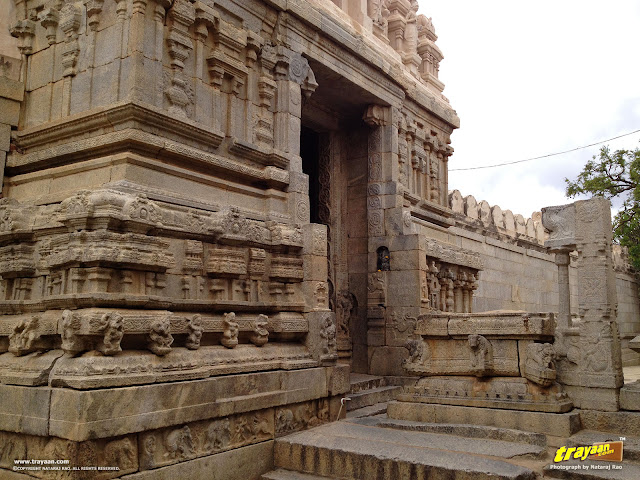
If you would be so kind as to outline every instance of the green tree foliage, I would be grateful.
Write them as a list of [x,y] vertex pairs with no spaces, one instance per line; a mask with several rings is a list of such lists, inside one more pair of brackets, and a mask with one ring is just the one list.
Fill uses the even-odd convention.
[[623,200],[621,209],[614,219],[613,225],[614,231],[614,240],[621,245],[628,247],[631,262],[637,271],[640,272],[640,149],[630,150],[616,150],[612,154],[608,147],[602,147],[599,156],[594,156],[592,160],[588,161],[575,181],[571,181],[565,178],[567,196],[571,198],[583,194],[590,194],[604,197],[610,199],[617,197]]

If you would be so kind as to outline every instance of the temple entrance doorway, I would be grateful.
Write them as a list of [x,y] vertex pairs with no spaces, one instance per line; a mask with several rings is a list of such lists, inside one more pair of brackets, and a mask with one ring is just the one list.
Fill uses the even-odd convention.
[[329,306],[336,315],[337,348],[340,362],[350,364],[352,372],[369,373],[367,333],[367,281],[369,269],[367,203],[368,168],[368,140],[370,127],[361,119],[368,106],[379,101],[369,93],[320,64],[310,61],[319,86],[311,97],[303,102],[300,150],[303,172],[309,176],[310,219],[312,223],[327,225],[328,278]]

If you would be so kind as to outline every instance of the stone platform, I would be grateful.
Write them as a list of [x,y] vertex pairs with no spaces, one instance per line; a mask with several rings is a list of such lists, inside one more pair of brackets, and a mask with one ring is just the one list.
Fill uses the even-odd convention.
[[[549,428],[547,435],[523,430],[461,423],[467,419],[451,417],[453,423],[444,423],[444,418],[435,418],[436,423],[392,419],[384,415],[339,421],[277,439],[274,445],[274,470],[262,475],[261,480],[319,480],[328,478],[345,480],[366,479],[409,479],[413,480],[430,479],[464,480],[477,479],[527,479],[560,478],[582,480],[616,480],[640,478],[640,437],[630,436],[626,437],[623,461],[614,470],[612,462],[598,462],[587,460],[578,463],[589,467],[578,470],[551,468],[558,446],[576,447],[619,438],[610,432],[589,430],[575,431],[580,428],[580,412],[572,412],[571,431]],[[579,465],[575,460],[557,462],[556,465]],[[502,411],[506,413],[518,415],[522,412]],[[550,414],[536,414],[545,417],[548,422]],[[522,429],[531,427],[523,424]],[[490,409],[478,409],[486,412]]]

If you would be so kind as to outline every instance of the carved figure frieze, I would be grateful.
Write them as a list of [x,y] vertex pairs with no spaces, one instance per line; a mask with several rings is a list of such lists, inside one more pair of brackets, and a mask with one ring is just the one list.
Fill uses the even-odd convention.
[[210,423],[210,424],[206,431],[205,450],[213,452],[224,450],[230,445],[231,439],[230,419],[225,418]]
[[164,440],[165,451],[164,456],[175,459],[184,459],[191,458],[194,454],[194,441],[189,426],[184,425],[184,427],[168,432]]
[[148,335],[148,349],[158,356],[162,356],[168,354],[171,350],[171,346],[174,340],[173,336],[171,334],[171,326],[170,317],[168,316],[154,321],[150,326],[150,331]]
[[276,435],[282,435],[299,430],[316,426],[329,421],[329,407],[326,400],[323,399],[295,405],[285,408],[276,408],[275,429]]
[[408,351],[409,357],[403,360],[403,366],[408,372],[412,372],[416,370],[415,367],[419,367],[423,365],[429,360],[428,347],[419,335],[418,337],[409,339],[405,344],[405,347]]
[[227,348],[235,348],[238,344],[238,338],[239,326],[235,319],[235,312],[224,313],[224,329],[223,334],[221,340],[221,344]]

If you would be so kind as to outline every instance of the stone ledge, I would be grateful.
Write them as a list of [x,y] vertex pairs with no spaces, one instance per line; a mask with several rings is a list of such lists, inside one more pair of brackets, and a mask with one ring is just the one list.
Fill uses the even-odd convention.
[[78,391],[67,389],[52,389],[49,435],[77,441],[116,436],[206,419],[281,405],[303,402],[327,396],[326,375],[322,367],[295,371],[277,371],[219,377],[208,379],[124,388]]
[[554,436],[567,437],[580,430],[581,426],[579,413],[575,411],[563,413],[532,412],[461,406],[410,403],[395,401],[389,403],[387,411],[389,417],[394,419],[433,423],[445,423],[482,425],[541,433]]
[[51,435],[75,441],[112,437],[132,433],[277,406],[303,402],[327,396],[327,378],[324,367],[292,371],[276,371],[238,375],[231,375],[206,379],[143,386],[83,391],[61,388],[0,385],[0,430],[43,436]]

